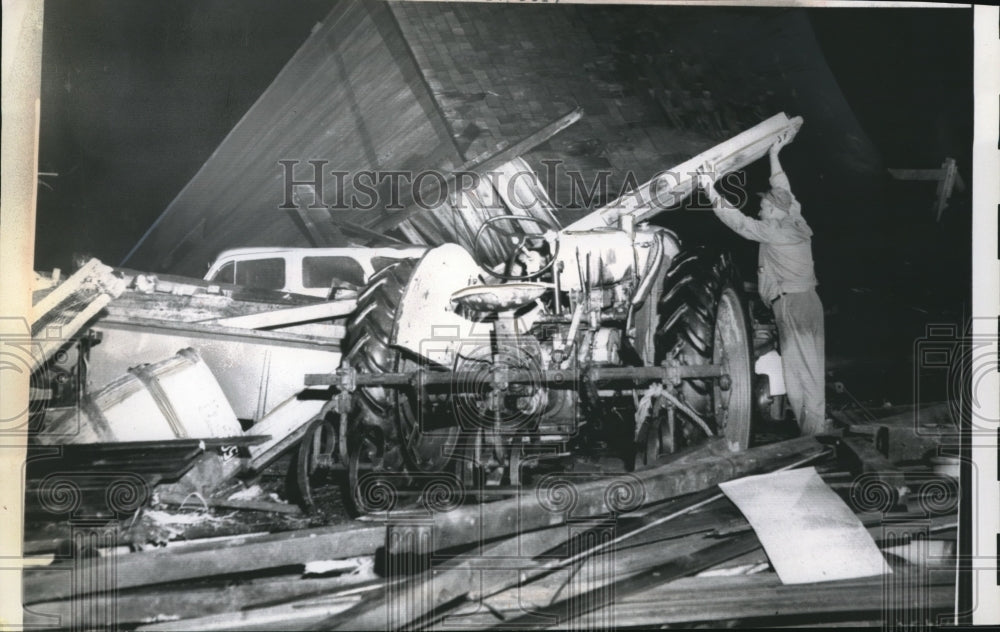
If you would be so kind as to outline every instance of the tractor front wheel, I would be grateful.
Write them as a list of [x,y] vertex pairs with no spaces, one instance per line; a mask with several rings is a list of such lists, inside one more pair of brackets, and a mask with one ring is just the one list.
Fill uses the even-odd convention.
[[[427,401],[426,395],[410,389],[376,386],[358,387],[352,397],[347,440],[350,458],[360,462],[348,464],[348,483],[351,490],[359,489],[360,477],[374,465],[378,471],[406,479],[409,472],[435,472],[445,469],[454,451],[459,431],[458,426],[437,428],[429,421],[439,417],[435,412],[435,404]],[[400,301],[419,260],[405,259],[392,262],[372,276],[367,286],[360,293],[355,314],[348,324],[345,340],[346,353],[343,362],[362,374],[373,374],[417,370],[418,362],[390,344],[395,318]],[[378,436],[377,447],[372,444],[372,436]]]

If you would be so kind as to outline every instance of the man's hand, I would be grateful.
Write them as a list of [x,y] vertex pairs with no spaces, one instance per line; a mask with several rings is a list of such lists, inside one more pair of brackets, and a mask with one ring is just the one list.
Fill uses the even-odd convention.
[[707,165],[703,165],[697,170],[696,175],[697,184],[704,190],[708,196],[711,203],[715,205],[719,197],[719,193],[714,189],[714,173]]
[[776,156],[782,147],[788,144],[790,136],[790,132],[787,131],[780,134],[770,148],[770,153]]

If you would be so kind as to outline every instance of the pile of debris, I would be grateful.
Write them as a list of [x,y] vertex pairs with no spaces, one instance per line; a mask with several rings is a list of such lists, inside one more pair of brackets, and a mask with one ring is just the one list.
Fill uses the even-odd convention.
[[[165,548],[130,553],[116,542],[115,525],[76,524],[72,541],[93,545],[86,556],[80,550],[55,552],[52,564],[25,572],[25,597],[32,626],[110,626],[123,629],[377,629],[457,627],[641,627],[734,621],[749,625],[844,621],[871,624],[893,617],[919,624],[953,608],[958,486],[952,472],[933,469],[941,432],[915,432],[892,463],[876,449],[873,436],[887,432],[903,435],[916,410],[875,425],[876,433],[866,439],[859,428],[845,430],[842,437],[792,439],[733,454],[716,441],[643,472],[615,475],[574,472],[544,477],[519,493],[485,504],[427,497],[420,506],[384,512],[335,526],[170,542]],[[876,551],[875,566],[866,555],[836,556],[840,529]],[[763,522],[741,503],[747,489],[761,496],[751,503],[773,514]],[[782,477],[790,481],[792,500],[780,495]]]
[[[32,455],[28,469],[27,492],[29,512],[67,514],[52,497],[52,490],[70,484],[85,509],[94,515],[108,515],[105,490],[111,477],[128,471],[129,494],[140,507],[156,488],[160,500],[168,503],[191,493],[218,502],[234,491],[226,485],[241,474],[261,471],[298,440],[329,399],[321,394],[305,398],[304,375],[312,370],[326,372],[339,364],[344,315],[354,309],[354,299],[327,301],[312,297],[111,269],[94,259],[66,280],[57,274],[38,278],[31,343],[40,348],[32,378]],[[40,446],[58,446],[57,452]]]

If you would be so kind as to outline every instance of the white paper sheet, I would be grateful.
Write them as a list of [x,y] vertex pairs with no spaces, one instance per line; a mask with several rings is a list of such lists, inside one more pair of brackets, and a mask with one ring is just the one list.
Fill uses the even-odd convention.
[[720,484],[720,488],[741,511],[754,529],[778,576],[784,584],[798,584],[875,576],[892,572],[885,559],[868,532],[844,501],[824,483],[813,468],[804,468],[742,478]]

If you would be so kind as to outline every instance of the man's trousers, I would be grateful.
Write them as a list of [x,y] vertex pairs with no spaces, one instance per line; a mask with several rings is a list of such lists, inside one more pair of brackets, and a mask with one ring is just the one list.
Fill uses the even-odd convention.
[[783,295],[772,304],[778,329],[784,378],[788,400],[803,435],[813,435],[828,431],[825,412],[825,357],[824,314],[821,302],[815,290],[811,289],[804,292],[790,293]]

